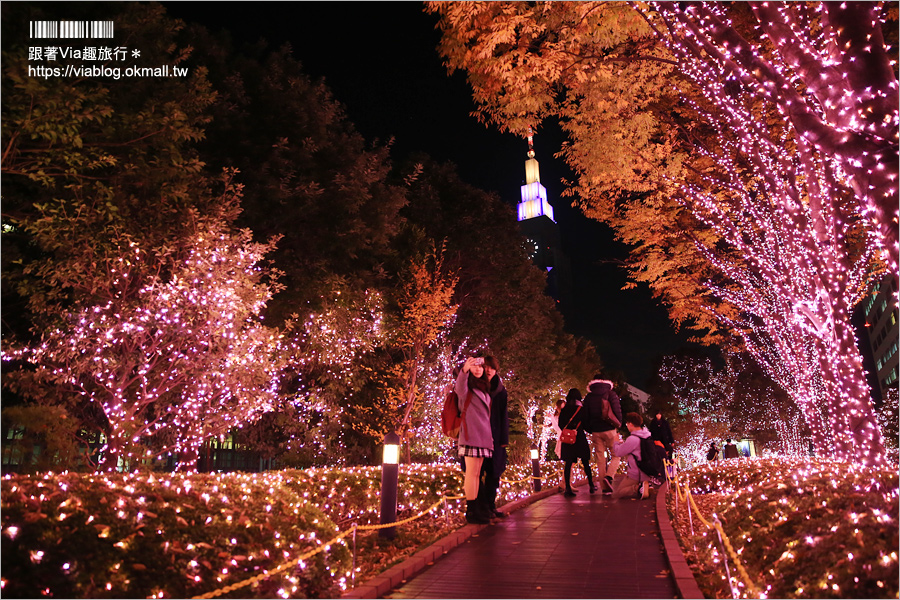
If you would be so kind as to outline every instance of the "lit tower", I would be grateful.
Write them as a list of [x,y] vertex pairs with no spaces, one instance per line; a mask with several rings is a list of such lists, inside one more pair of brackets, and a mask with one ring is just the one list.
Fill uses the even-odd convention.
[[548,201],[546,188],[540,183],[539,163],[535,158],[532,127],[528,127],[528,150],[525,165],[526,180],[521,187],[521,199],[518,205],[518,220],[520,230],[527,239],[526,247],[534,263],[548,272],[548,294],[558,301],[564,300],[568,296],[570,280],[568,258],[562,253],[559,228],[554,217],[553,208]]
[[527,141],[529,149],[527,154],[528,158],[525,163],[526,179],[525,184],[521,186],[521,200],[518,206],[518,218],[520,222],[545,216],[555,224],[553,209],[547,200],[547,195],[545,187],[540,182],[539,164],[535,157],[533,142],[533,131],[529,125]]

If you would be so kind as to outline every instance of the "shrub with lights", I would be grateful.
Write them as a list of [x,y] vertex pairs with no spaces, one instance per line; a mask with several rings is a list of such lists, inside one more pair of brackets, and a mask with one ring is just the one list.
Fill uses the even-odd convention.
[[[318,549],[354,526],[378,525],[380,521],[380,467],[346,468],[321,468],[252,474],[82,474],[8,475],[0,481],[2,496],[2,588],[3,596],[92,598],[139,597],[194,597],[252,579]],[[344,536],[323,550],[285,570],[230,592],[223,597],[335,597],[352,585],[352,536]],[[457,465],[401,465],[398,495],[398,520],[409,519],[429,509],[444,496],[459,496],[463,476]],[[462,524],[459,500],[449,500],[417,521],[436,535]],[[530,470],[524,466],[510,466],[497,504],[528,496],[531,488]]]
[[[872,467],[823,459],[775,458],[767,459],[732,459],[703,465],[681,473],[678,479],[696,495],[714,494],[714,501],[700,503],[714,510],[755,586],[768,598],[896,598],[898,593],[898,474],[895,468]],[[682,541],[706,597],[742,597],[753,597],[714,532],[703,528],[694,515],[695,536],[684,535]],[[683,524],[687,518],[683,502],[676,516]],[[674,497],[669,498],[670,513],[674,511]],[[731,581],[726,572],[726,560],[730,568]]]
[[[2,483],[3,512],[2,517],[3,595],[26,597],[114,598],[119,597],[191,597],[251,578],[333,538],[338,528],[317,506],[287,486],[279,486],[264,477],[201,475],[93,475],[64,474],[39,477],[6,477]],[[335,544],[300,567],[263,580],[233,597],[326,596],[337,594],[342,579],[350,573],[350,552],[345,544]]]

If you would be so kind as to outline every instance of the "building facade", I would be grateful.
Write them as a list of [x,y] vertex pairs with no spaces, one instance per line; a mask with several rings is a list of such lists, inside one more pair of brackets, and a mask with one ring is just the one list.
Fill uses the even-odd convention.
[[871,352],[881,398],[885,398],[886,391],[898,386],[898,341],[899,333],[897,309],[898,279],[897,274],[890,274],[872,287],[862,303],[865,319],[864,336]]

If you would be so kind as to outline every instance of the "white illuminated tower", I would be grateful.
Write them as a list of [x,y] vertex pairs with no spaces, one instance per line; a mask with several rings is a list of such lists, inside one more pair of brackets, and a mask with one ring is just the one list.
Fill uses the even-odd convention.
[[526,181],[521,187],[521,199],[518,205],[518,220],[520,230],[526,238],[526,247],[534,263],[547,271],[548,281],[548,294],[558,301],[563,301],[568,297],[570,286],[569,263],[561,248],[559,227],[555,219],[552,205],[548,202],[546,189],[540,182],[539,164],[535,157],[532,128],[528,129],[528,151],[525,165]]
[[540,182],[539,164],[535,157],[533,145],[533,132],[529,126],[528,139],[529,150],[527,154],[528,158],[525,164],[526,176],[525,184],[521,186],[521,200],[518,206],[518,218],[520,222],[545,216],[552,222],[555,223],[552,207],[547,200],[547,193],[545,188]]

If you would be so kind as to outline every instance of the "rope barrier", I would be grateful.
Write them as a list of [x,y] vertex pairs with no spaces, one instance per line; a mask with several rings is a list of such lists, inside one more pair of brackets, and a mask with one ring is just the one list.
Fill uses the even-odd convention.
[[[366,530],[371,531],[400,526],[414,521],[433,511],[445,502],[464,499],[466,496],[442,496],[440,500],[425,510],[412,517],[399,521],[384,524],[370,525],[358,525],[354,523],[351,528],[341,533],[327,543],[316,548],[284,564],[241,582],[229,585],[214,591],[198,596],[193,597],[193,600],[210,599],[242,588],[267,578],[292,567],[305,560],[323,551],[350,534],[356,534],[357,530]],[[555,472],[549,473],[543,477],[530,475],[520,480],[512,481],[503,479],[499,480],[508,484],[522,483],[531,479],[545,479],[549,482],[550,477],[561,476],[562,470],[558,468]]]
[[195,596],[194,599],[207,599],[216,597],[242,588],[253,583],[266,579],[280,572],[290,568],[328,548],[333,544],[354,532],[355,528],[351,528],[335,537],[327,543],[271,570],[262,573],[244,581],[226,586],[217,590],[199,596]]
[[[672,478],[668,478],[667,472],[667,479],[675,484],[675,490],[676,496],[689,504],[688,511],[690,516],[690,507],[706,527],[716,532],[727,554],[735,565],[744,584],[753,597],[761,597],[759,589],[749,575],[740,559],[717,516],[713,514],[712,522],[706,520],[701,513],[688,486],[680,484],[678,473]],[[726,562],[726,572],[730,582],[731,576]]]
[[534,475],[529,475],[521,479],[517,480],[509,480],[501,478],[500,481],[507,484],[514,484],[523,483],[529,480],[538,480],[545,481],[549,483],[550,479],[554,477],[561,476],[562,470],[558,469],[555,471],[549,472],[544,475],[540,476]]
[[499,480],[503,483],[512,484],[522,483],[527,481],[530,479],[539,479],[542,477],[530,475],[518,480],[507,480],[502,478]]
[[358,529],[363,530],[379,530],[403,525],[414,521],[429,513],[448,500],[455,500],[464,498],[464,496],[442,496],[440,500],[427,509],[412,517],[399,521],[384,524],[372,525],[365,525],[357,526]]
[[372,525],[358,525],[354,523],[351,528],[341,533],[327,543],[305,553],[293,560],[244,581],[229,585],[219,589],[199,596],[195,596],[192,600],[209,599],[234,591],[263,580],[292,567],[305,560],[323,551],[350,534],[355,534],[357,530],[378,530],[403,525],[414,521],[433,511],[442,504],[449,501],[463,499],[465,496],[442,496],[440,500],[425,510],[412,517],[399,521],[384,524]]
[[750,577],[734,549],[721,524],[716,516],[716,521],[715,525],[716,529],[720,534],[723,544],[731,557],[751,594],[755,597],[761,597],[759,589]]

